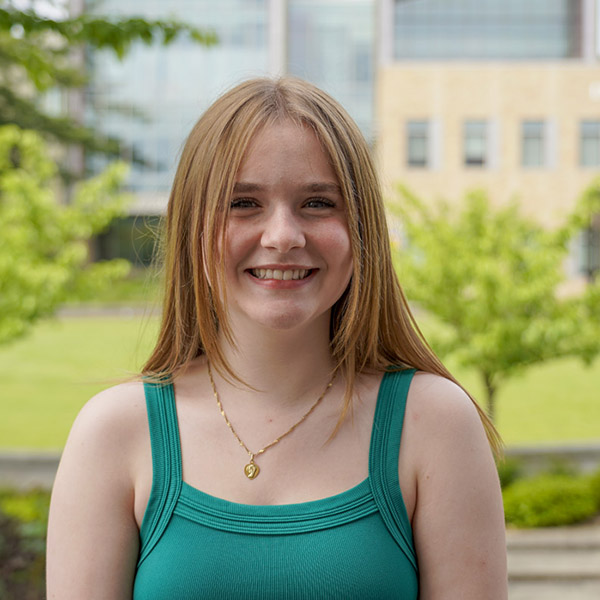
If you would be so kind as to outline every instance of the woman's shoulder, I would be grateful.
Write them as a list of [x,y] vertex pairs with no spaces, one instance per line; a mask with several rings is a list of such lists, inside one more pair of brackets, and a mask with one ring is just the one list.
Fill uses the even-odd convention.
[[410,440],[411,452],[417,464],[430,459],[445,465],[451,457],[465,457],[475,450],[486,454],[491,451],[482,421],[473,400],[461,387],[449,379],[435,374],[418,371],[414,375],[408,394],[403,436]]
[[97,451],[109,453],[118,449],[123,450],[135,443],[144,435],[148,428],[147,423],[144,388],[142,381],[130,381],[113,386],[100,392],[87,401],[81,409],[74,422],[69,437],[67,447],[75,445],[80,447],[84,445],[88,448],[94,447]]
[[133,418],[145,409],[145,397],[144,386],[141,380],[121,383],[103,390],[95,395],[86,402],[79,413],[78,418],[85,421],[101,419],[100,424],[105,420],[113,425],[121,421]]
[[417,371],[412,380],[408,396],[408,409],[414,417],[424,421],[423,425],[438,426],[450,426],[454,424],[473,422],[481,424],[478,412],[473,401],[464,389],[451,380],[439,375],[427,372]]

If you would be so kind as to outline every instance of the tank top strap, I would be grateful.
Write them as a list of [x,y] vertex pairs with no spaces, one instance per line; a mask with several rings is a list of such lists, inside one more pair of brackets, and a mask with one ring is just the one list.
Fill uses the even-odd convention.
[[161,537],[170,519],[182,487],[182,473],[181,450],[174,391],[173,384],[168,384],[144,382],[144,387],[150,435],[153,473],[151,492],[140,530],[140,551],[138,565],[140,565]]
[[410,523],[401,493],[398,472],[398,463],[401,437],[408,391],[416,369],[409,369],[395,372],[386,372],[382,379],[379,390],[371,438],[369,461],[369,478],[372,492],[381,515],[390,533],[416,570],[417,562]]

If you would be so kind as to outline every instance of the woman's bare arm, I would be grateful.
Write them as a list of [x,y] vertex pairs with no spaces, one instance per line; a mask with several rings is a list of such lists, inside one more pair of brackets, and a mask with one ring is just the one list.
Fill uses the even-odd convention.
[[470,399],[460,388],[451,382],[435,375],[417,374],[411,387],[407,419],[417,486],[415,510],[412,521],[420,572],[420,600],[506,600],[507,594],[506,547],[502,500],[496,467],[479,417]]
[[134,515],[134,467],[143,431],[145,415],[143,393],[139,384],[124,384],[103,392],[88,402],[75,421],[62,456],[52,494],[49,520],[47,554],[47,596],[49,600],[131,600],[138,549],[139,534]]

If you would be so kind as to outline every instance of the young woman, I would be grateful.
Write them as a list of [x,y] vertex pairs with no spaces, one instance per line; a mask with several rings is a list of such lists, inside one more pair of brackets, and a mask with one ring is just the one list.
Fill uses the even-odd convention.
[[180,161],[168,207],[164,261],[166,292],[159,339],[139,381],[119,385],[96,396],[81,410],[66,445],[53,492],[48,539],[48,598],[53,599],[186,599],[197,598],[288,599],[504,599],[507,593],[504,527],[501,496],[490,444],[498,448],[498,437],[488,419],[439,362],[419,334],[393,271],[380,189],[366,143],[353,122],[334,100],[307,82],[286,78],[250,80],[229,91],[209,108],[191,132]]

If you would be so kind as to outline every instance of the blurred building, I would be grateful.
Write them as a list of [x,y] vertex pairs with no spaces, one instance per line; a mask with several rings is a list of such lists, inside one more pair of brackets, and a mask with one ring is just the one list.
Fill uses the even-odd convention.
[[[600,0],[71,0],[71,10],[154,18],[176,18],[216,32],[220,43],[208,49],[183,39],[167,47],[137,45],[122,62],[109,52],[97,52],[87,57],[91,81],[83,103],[85,121],[124,140],[132,155],[145,158],[146,164],[135,163],[128,183],[136,198],[129,217],[99,239],[99,256],[124,255],[146,263],[152,251],[139,216],[154,218],[164,212],[180,149],[189,130],[205,108],[222,92],[249,76],[292,73],[312,81],[341,101],[376,148],[382,178],[389,187],[400,180],[424,198],[458,200],[471,188],[485,188],[496,203],[518,197],[525,211],[550,226],[558,222],[600,169],[600,75],[598,21]],[[600,268],[600,222],[594,222],[573,248],[571,274],[590,274]]]
[[[600,73],[597,1],[590,0],[378,0],[378,62],[375,135],[383,180],[389,187],[399,180],[427,199],[459,200],[468,189],[485,188],[496,203],[516,197],[526,212],[549,226],[557,224],[600,170]],[[600,219],[584,232],[573,250],[571,274],[589,275],[600,268]]]
[[[215,31],[219,40],[217,45],[207,48],[186,40],[179,40],[168,46],[137,44],[122,62],[112,52],[95,52],[87,57],[90,84],[83,102],[85,122],[123,140],[132,155],[146,160],[133,165],[128,185],[136,198],[130,218],[118,223],[99,239],[98,256],[123,255],[142,263],[149,260],[152,244],[146,240],[144,221],[164,212],[179,153],[188,133],[205,108],[228,88],[251,76],[288,74],[300,76],[327,90],[347,108],[369,139],[372,135],[374,42],[376,17],[375,0],[69,0],[74,13],[83,11],[112,16],[141,16],[148,19],[172,18]],[[101,160],[92,167],[102,168]],[[132,235],[136,248],[132,253]]]

